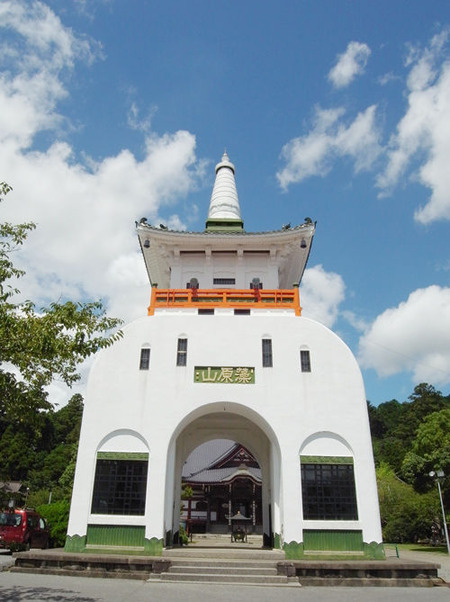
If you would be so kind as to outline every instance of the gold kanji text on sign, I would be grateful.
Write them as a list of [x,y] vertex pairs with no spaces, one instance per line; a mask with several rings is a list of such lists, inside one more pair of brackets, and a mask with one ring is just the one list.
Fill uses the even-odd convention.
[[200,367],[195,367],[194,374],[194,382],[199,383],[232,384],[255,384],[255,367],[249,367],[207,366],[202,366]]

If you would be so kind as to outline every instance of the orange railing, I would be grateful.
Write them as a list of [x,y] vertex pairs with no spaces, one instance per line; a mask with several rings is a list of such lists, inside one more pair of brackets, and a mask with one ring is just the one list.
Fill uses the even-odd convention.
[[301,316],[301,311],[298,286],[292,289],[276,289],[272,290],[250,289],[158,289],[155,285],[152,289],[151,301],[148,310],[148,315],[154,315],[155,309],[160,308],[189,307],[206,308],[227,307],[247,309],[295,309],[295,315]]

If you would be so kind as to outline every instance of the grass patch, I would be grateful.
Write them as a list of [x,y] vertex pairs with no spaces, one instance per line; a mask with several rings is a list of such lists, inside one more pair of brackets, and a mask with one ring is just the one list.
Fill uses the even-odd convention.
[[374,560],[380,560],[384,562],[385,558],[370,558],[362,553],[344,552],[338,552],[328,551],[322,552],[308,551],[305,552],[303,557],[298,560],[304,561],[315,560],[334,561],[371,562]]
[[432,553],[446,555],[448,554],[447,548],[445,545],[433,546],[426,544],[415,544],[411,543],[409,544],[403,543],[405,544],[396,544],[399,550],[399,551],[404,550],[414,552],[428,553]]

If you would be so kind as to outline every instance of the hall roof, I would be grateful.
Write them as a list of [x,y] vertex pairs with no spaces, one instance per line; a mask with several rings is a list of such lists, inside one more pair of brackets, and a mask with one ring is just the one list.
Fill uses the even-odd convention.
[[202,471],[191,477],[182,478],[184,483],[228,483],[239,477],[247,477],[257,482],[261,482],[261,469],[252,467],[242,467],[238,468],[228,468],[208,470],[208,469]]
[[199,483],[228,483],[237,478],[244,477],[249,478],[257,483],[261,483],[261,470],[252,454],[241,444],[227,440],[213,440],[198,447],[188,458],[183,468],[182,478],[184,483],[192,484]]

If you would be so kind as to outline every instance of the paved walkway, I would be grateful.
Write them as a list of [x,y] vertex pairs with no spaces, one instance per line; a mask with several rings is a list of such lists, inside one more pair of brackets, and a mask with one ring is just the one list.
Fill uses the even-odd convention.
[[14,564],[14,560],[10,552],[0,551],[0,572],[7,569]]
[[0,601],[5,602],[179,602],[197,602],[203,599],[211,602],[296,602],[449,602],[449,590],[445,587],[424,588],[372,587],[306,587],[294,588],[239,586],[231,588],[225,585],[145,582],[117,579],[92,579],[84,577],[69,577],[1,572],[0,577]]

